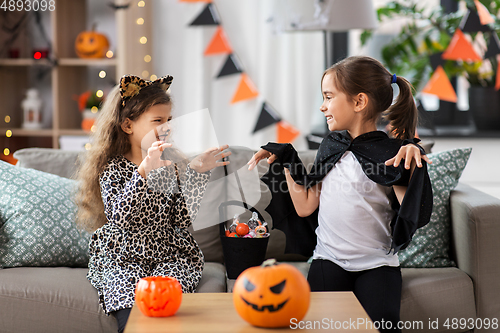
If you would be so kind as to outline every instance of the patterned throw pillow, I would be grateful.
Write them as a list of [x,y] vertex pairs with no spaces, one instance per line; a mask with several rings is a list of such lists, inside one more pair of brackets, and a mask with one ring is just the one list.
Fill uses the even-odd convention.
[[450,192],[455,188],[471,154],[471,148],[460,148],[437,153],[432,153],[427,155],[433,163],[427,166],[433,191],[433,208],[431,218],[429,224],[417,230],[410,245],[404,250],[399,252],[399,259],[401,267],[409,267],[413,268],[422,267],[430,268],[456,266],[449,256],[450,242],[450,211],[449,206]]
[[77,182],[44,172],[19,167],[0,161],[0,267],[33,266],[53,266],[86,267],[88,262],[88,243],[91,235],[78,229],[74,222],[76,207],[71,199],[72,191]]

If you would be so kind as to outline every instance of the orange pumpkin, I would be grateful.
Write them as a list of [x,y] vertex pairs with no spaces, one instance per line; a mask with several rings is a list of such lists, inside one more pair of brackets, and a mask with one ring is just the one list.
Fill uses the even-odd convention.
[[182,288],[179,282],[173,277],[160,277],[148,277],[140,279],[137,285],[135,293],[135,300],[136,304],[143,314],[150,317],[166,317],[174,315],[179,308],[182,300]]
[[94,31],[94,27],[91,31],[85,31],[80,33],[77,37],[75,43],[75,50],[78,57],[83,58],[101,58],[105,57],[106,53],[109,49],[109,41],[105,35]]
[[298,269],[291,265],[282,263],[278,264],[275,259],[268,259],[260,266],[252,267],[247,269],[240,274],[235,283],[233,290],[233,303],[239,315],[246,321],[252,325],[259,327],[290,327],[290,320],[295,317],[298,322],[305,316],[309,307],[310,299],[310,288],[306,279]]

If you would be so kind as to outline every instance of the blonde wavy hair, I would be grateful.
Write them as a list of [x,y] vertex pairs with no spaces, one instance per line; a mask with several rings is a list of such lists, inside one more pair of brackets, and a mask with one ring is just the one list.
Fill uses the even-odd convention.
[[134,121],[152,106],[160,104],[171,104],[171,98],[158,84],[153,84],[140,90],[139,94],[128,100],[123,107],[118,86],[114,87],[107,96],[105,100],[96,123],[95,131],[91,137],[91,149],[86,152],[81,165],[76,174],[79,186],[75,198],[78,209],[76,218],[76,222],[79,227],[88,231],[92,232],[107,223],[100,188],[99,178],[111,158],[128,153],[131,148],[128,136],[122,129],[121,125],[127,118]]

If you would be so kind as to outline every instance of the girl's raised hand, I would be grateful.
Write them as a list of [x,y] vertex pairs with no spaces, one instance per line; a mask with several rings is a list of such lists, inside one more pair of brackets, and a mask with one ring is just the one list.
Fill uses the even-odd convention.
[[213,169],[218,166],[222,166],[227,165],[231,162],[227,161],[218,161],[232,154],[230,151],[226,150],[229,146],[224,144],[223,146],[211,148],[207,150],[203,153],[199,155],[190,162],[190,167],[194,170],[199,173],[203,173]]
[[276,155],[273,154],[266,150],[262,149],[261,150],[254,154],[250,161],[246,164],[249,165],[248,170],[253,170],[260,160],[267,158],[267,163],[269,164],[273,163],[276,159]]
[[410,169],[412,161],[413,159],[416,163],[417,167],[422,167],[421,159],[425,160],[428,164],[432,164],[432,162],[426,155],[422,155],[419,148],[412,144],[408,144],[401,147],[396,156],[386,161],[385,165],[389,166],[392,165],[397,168],[402,159],[406,160],[405,161],[405,169]]
[[155,141],[152,145],[148,150],[147,156],[143,160],[139,166],[138,170],[142,177],[146,178],[148,173],[151,171],[161,167],[170,165],[172,162],[168,160],[162,160],[161,157],[163,150],[172,146],[172,143],[166,143],[162,141]]

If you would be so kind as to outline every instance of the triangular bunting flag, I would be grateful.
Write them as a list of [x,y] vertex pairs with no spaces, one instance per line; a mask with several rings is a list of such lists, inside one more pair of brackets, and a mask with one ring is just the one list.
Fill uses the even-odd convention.
[[466,38],[462,31],[459,29],[457,29],[448,47],[445,51],[442,56],[443,59],[452,60],[477,61],[482,60],[481,56],[475,51],[472,45]]
[[205,8],[193,21],[190,25],[191,26],[196,26],[215,25],[219,25],[220,21],[220,20],[215,7],[212,3],[209,3]]
[[277,143],[290,143],[297,138],[297,137],[300,133],[299,131],[287,122],[282,120],[283,121],[278,122],[277,127]]
[[458,28],[464,32],[476,32],[480,31],[484,32],[491,31],[490,27],[486,25],[482,25],[479,17],[477,12],[473,9],[469,8],[468,12],[464,16]]
[[496,56],[498,54],[500,54],[500,42],[496,33],[495,32],[491,32],[491,34],[488,47],[486,52],[484,56],[485,59]]
[[243,73],[237,89],[235,93],[231,102],[231,104],[241,101],[257,97],[258,96],[258,92],[253,84],[246,74]]
[[325,135],[322,136],[314,134],[310,134],[306,136],[306,137],[308,144],[308,149],[313,150],[314,150],[318,149],[320,145],[323,140]]
[[486,25],[495,22],[495,20],[486,7],[480,1],[476,0],[474,0],[479,18],[482,25]]
[[429,56],[430,61],[432,69],[434,70],[439,66],[440,66],[444,65],[445,61],[442,57],[443,52],[438,53],[434,54],[433,54]]
[[446,101],[453,102],[457,103],[457,96],[449,79],[442,66],[438,66],[429,81],[423,89],[421,93],[426,93],[436,95],[440,99]]
[[227,58],[225,63],[217,76],[217,78],[218,78],[229,75],[239,73],[243,72],[242,71],[241,67],[234,54],[230,54]]
[[277,113],[270,105],[265,102],[262,105],[261,111],[258,120],[254,129],[253,132],[254,133],[260,130],[278,122],[282,120],[281,119],[280,117]]
[[[500,90],[500,66],[497,66],[496,83],[495,88],[496,90]],[[500,56],[497,56],[497,63],[500,63]]]
[[222,28],[220,27],[219,27],[216,32],[214,36],[210,42],[204,53],[205,56],[210,55],[223,53],[228,54],[232,52],[231,48],[228,42],[225,34]]

